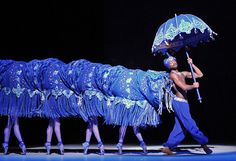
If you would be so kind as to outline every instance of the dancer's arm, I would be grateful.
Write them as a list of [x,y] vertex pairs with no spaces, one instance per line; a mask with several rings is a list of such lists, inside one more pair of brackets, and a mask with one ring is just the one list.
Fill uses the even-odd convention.
[[[195,72],[194,71],[195,78],[199,78],[203,77],[203,74],[201,70],[194,64],[193,63],[192,59],[190,58],[188,58],[188,63],[191,64],[192,64],[192,66]],[[186,78],[192,78],[192,76],[191,72],[185,71],[182,72]]]

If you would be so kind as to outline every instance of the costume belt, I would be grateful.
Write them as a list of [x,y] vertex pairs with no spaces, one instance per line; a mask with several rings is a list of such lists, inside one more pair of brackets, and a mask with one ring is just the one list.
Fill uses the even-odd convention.
[[174,97],[174,100],[181,102],[185,102],[187,103],[189,102],[185,99],[178,97]]

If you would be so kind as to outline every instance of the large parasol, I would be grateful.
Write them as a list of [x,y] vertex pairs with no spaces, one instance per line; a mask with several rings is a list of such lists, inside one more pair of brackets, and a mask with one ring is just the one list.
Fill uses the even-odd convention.
[[[195,47],[200,43],[205,42],[209,42],[210,40],[214,40],[214,35],[217,35],[206,23],[196,16],[195,16],[191,14],[184,14],[176,15],[175,13],[175,17],[172,18],[168,20],[160,26],[156,34],[153,44],[152,49],[152,53],[155,55],[159,53],[163,53],[169,55],[168,52],[171,51],[178,52],[181,48],[185,47],[185,49],[189,48],[187,47]],[[194,77],[192,65],[190,63],[190,68],[194,82],[196,82],[196,78]],[[200,95],[199,89],[197,89],[198,99],[201,104],[202,100],[202,99]],[[187,58],[189,58],[189,54],[188,53],[186,49],[185,51]]]

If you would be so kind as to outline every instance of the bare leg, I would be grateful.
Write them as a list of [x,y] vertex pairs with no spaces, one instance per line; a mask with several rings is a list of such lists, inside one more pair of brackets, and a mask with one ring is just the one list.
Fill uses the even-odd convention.
[[88,124],[86,131],[86,141],[82,144],[84,151],[84,155],[87,155],[88,153],[88,151],[89,147],[92,134],[92,132],[93,124],[91,120],[90,121],[89,119]]
[[4,143],[3,141],[2,146],[4,150],[4,154],[7,155],[8,153],[8,144],[10,137],[11,129],[13,125],[13,123],[11,118],[9,115],[7,124],[4,130]]
[[54,122],[53,119],[50,119],[49,122],[46,132],[46,138],[47,136],[46,140],[45,147],[47,151],[47,155],[51,154],[50,153],[51,147],[51,143],[53,131]]
[[122,155],[120,154],[122,154],[123,143],[126,132],[127,126],[121,126],[119,130],[119,141],[117,145],[118,150],[118,154]]
[[14,133],[19,142],[19,147],[21,148],[23,156],[24,155],[26,154],[26,147],[23,141],[20,130],[19,126],[19,122],[18,117],[12,117],[12,122],[14,122]]
[[92,124],[93,132],[96,138],[98,143],[101,142],[101,139],[98,127],[98,123],[97,118],[95,118],[92,120]]
[[147,147],[144,141],[140,131],[139,127],[135,126],[133,126],[133,129],[134,133],[139,141],[140,142],[140,146],[143,150],[144,154],[147,154]]
[[92,121],[93,127],[92,125],[93,131],[93,132],[97,140],[98,144],[98,148],[100,149],[100,153],[98,154],[103,155],[104,155],[104,146],[101,140],[101,139],[98,127],[98,123],[97,118],[93,118]]
[[60,121],[57,117],[55,120],[54,118],[54,129],[58,142],[62,142],[61,134],[60,125]]
[[53,119],[50,119],[49,122],[46,133],[47,135],[47,142],[50,143],[51,143],[53,131],[54,122]]
[[122,143],[123,144],[124,139],[126,132],[127,126],[121,126],[119,130],[119,143]]
[[54,129],[58,142],[58,147],[60,151],[60,153],[58,154],[64,155],[64,147],[61,136],[60,124],[60,120],[61,119],[57,118],[53,120],[54,122]]
[[13,125],[13,121],[14,121],[9,115],[7,124],[4,130],[4,143],[8,143],[9,141],[11,130]]
[[22,137],[20,131],[19,125],[19,121],[17,117],[15,118],[13,118],[14,124],[14,133],[19,142],[23,142]]
[[2,145],[4,149],[4,154],[7,154],[8,152],[8,144],[10,137],[11,130],[14,123],[14,133],[17,138],[19,142],[19,147],[21,148],[23,156],[24,155],[26,154],[26,148],[24,143],[22,139],[19,127],[19,124],[18,117],[10,116],[8,118],[8,122],[4,130],[4,143]]
[[88,142],[89,143],[91,139],[92,133],[93,124],[90,120],[88,123],[88,125],[86,131],[86,142]]
[[140,131],[139,127],[135,126],[133,126],[133,129],[134,133],[139,141],[139,142],[143,142],[143,138],[140,132]]

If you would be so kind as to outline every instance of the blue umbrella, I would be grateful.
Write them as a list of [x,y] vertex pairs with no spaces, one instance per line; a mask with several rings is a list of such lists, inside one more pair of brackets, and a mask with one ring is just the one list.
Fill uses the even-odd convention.
[[[191,14],[181,14],[177,16],[175,13],[175,17],[172,18],[168,20],[160,26],[156,34],[153,44],[152,49],[152,53],[155,55],[159,53],[163,53],[169,55],[168,52],[170,50],[175,52],[179,51],[182,47],[196,47],[199,42],[207,42],[214,39],[213,35],[217,35],[206,23],[196,16],[195,16]],[[198,89],[197,88],[198,99],[200,103],[202,102],[202,98],[201,97]],[[190,63],[190,67],[194,82],[196,82],[196,80],[193,74],[193,69],[191,64]],[[186,49],[186,55],[189,59],[189,55]]]

